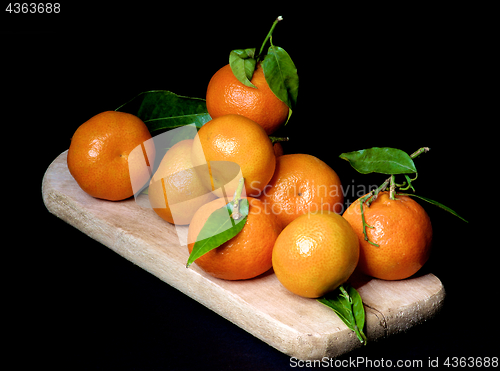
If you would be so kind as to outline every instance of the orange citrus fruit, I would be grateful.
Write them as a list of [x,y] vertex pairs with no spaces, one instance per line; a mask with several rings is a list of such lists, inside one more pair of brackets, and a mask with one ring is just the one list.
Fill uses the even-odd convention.
[[[201,174],[202,180],[208,188],[214,190],[217,196],[223,197],[220,189],[223,185],[227,196],[233,196],[242,175],[245,179],[246,194],[253,196],[258,195],[268,183],[272,177],[276,166],[276,159],[271,141],[262,128],[252,120],[240,115],[226,115],[214,119],[204,124],[198,132],[194,140],[192,152],[192,162],[199,172],[206,167],[200,165],[208,164],[209,177]],[[234,169],[234,164],[238,164],[241,171],[241,176]]]
[[359,245],[358,238],[350,225],[342,216],[330,211],[321,211],[314,213],[305,214],[299,217],[286,226],[276,241],[272,256],[273,267],[277,277],[284,287],[295,294],[309,298],[317,298],[335,289],[343,283],[347,281],[355,269],[359,258]]
[[368,239],[380,247],[375,246],[364,240],[363,228],[359,203],[359,199],[352,203],[343,214],[344,218],[350,223],[358,236],[360,243],[360,258],[358,267],[361,272],[372,277],[388,280],[398,280],[408,278],[417,272],[429,258],[432,238],[432,228],[430,219],[424,209],[410,197],[397,195],[395,200],[391,200],[388,192],[380,192],[376,200],[368,207],[363,206],[366,223],[374,228],[366,228]]
[[259,197],[269,211],[276,214],[283,227],[290,223],[299,216],[306,213],[321,210],[329,210],[341,214],[343,206],[343,194],[340,179],[334,170],[320,159],[308,154],[291,154],[278,157],[276,161],[276,168],[272,179]]
[[191,160],[192,139],[179,141],[167,151],[151,180],[148,193],[151,206],[156,213],[162,218],[172,224],[184,225],[189,224],[194,214],[200,206],[216,198],[203,184],[199,176],[193,167]]
[[273,144],[273,148],[276,158],[280,157],[280,156],[284,155],[284,151],[282,146],[280,142],[277,142]]
[[107,111],[94,116],[80,126],[73,135],[68,152],[67,161],[68,169],[81,188],[87,193],[94,197],[114,201],[121,200],[131,197],[134,193],[132,183],[139,188],[146,184],[150,176],[149,164],[154,162],[155,148],[148,129],[141,119],[131,114],[113,111]]
[[[265,213],[262,203],[256,198],[247,198],[249,202],[249,213],[245,226],[236,236],[197,259],[195,263],[206,272],[215,277],[228,280],[240,280],[253,278],[269,270],[272,266],[272,252],[276,239],[282,230],[274,215]],[[225,199],[219,198],[202,206],[195,214],[189,227],[188,234],[188,246],[190,254],[193,249],[197,237],[206,221],[212,212],[226,205]]]
[[211,79],[208,85],[206,97],[206,103],[208,112],[213,119],[228,114],[237,114],[242,115],[256,122],[263,127],[268,135],[275,131],[287,120],[289,113],[289,109],[287,105],[278,98],[272,91],[266,81],[263,70],[260,64],[257,64],[251,82],[256,88],[246,86],[240,82],[234,75],[229,64],[216,72]]

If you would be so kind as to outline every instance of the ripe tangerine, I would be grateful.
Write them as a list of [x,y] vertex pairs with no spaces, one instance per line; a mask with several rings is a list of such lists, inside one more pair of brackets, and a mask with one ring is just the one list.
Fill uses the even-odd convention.
[[329,210],[341,214],[343,207],[343,193],[340,179],[333,169],[317,157],[306,154],[290,154],[277,157],[276,168],[272,178],[261,194],[259,198],[272,213],[276,214],[283,228],[299,216],[309,212],[314,212],[320,210]]
[[[274,215],[265,213],[263,204],[257,199],[249,197],[249,213],[244,228],[233,238],[195,260],[196,264],[206,272],[215,277],[228,280],[240,280],[253,278],[269,270],[272,266],[272,252],[276,239],[281,232],[281,228]],[[212,212],[226,205],[226,200],[221,197],[200,207],[194,216],[188,230],[188,249],[191,254],[197,238],[206,221]]]
[[[273,176],[276,165],[276,159],[272,143],[262,127],[253,121],[241,115],[226,115],[214,119],[203,125],[194,139],[192,151],[192,161],[207,188],[213,190],[218,197],[224,197],[220,188],[224,185],[226,196],[233,196],[242,175],[245,179],[245,185],[246,195],[255,196],[261,192]],[[236,170],[234,164],[240,165],[241,174]],[[208,175],[204,165],[208,165]]]
[[343,214],[344,218],[349,222],[358,236],[360,243],[360,258],[358,266],[359,271],[370,276],[386,280],[399,280],[407,278],[415,274],[425,263],[428,259],[430,254],[432,238],[432,227],[430,219],[426,212],[418,203],[408,196],[397,195],[395,200],[391,200],[388,192],[380,192],[376,200],[368,207],[363,206],[366,223],[373,228],[366,228],[368,239],[379,246],[375,246],[364,240],[363,227],[359,203],[359,199],[352,203]]
[[336,289],[350,277],[357,265],[359,256],[359,242],[356,234],[350,225],[342,216],[330,211],[320,211],[301,215],[286,226],[276,241],[272,256],[273,267],[279,281],[290,291],[298,295],[309,298],[316,298]]
[[215,73],[208,84],[206,97],[207,111],[213,119],[228,114],[238,114],[246,117],[256,122],[264,128],[265,132],[269,135],[278,129],[287,120],[289,113],[289,107],[277,97],[270,88],[265,78],[262,66],[258,63],[250,82],[258,88],[247,87],[239,81],[234,75],[229,64],[224,66]]
[[132,183],[134,181],[134,187],[141,188],[150,178],[149,168],[150,164],[154,163],[155,151],[154,145],[147,127],[141,119],[131,114],[114,111],[107,111],[94,116],[80,126],[73,135],[68,152],[67,161],[68,169],[81,188],[90,195],[97,198],[116,201],[131,197],[134,193]]

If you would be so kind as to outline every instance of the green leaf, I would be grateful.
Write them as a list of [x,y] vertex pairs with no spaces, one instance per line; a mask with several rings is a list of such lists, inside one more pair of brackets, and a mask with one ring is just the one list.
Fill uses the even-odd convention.
[[365,313],[363,305],[362,300],[357,290],[353,287],[349,285],[347,291],[352,300],[352,308],[354,317],[356,322],[356,326],[362,331],[364,327],[365,323]]
[[188,259],[186,267],[189,267],[194,261],[208,252],[218,247],[238,234],[243,228],[247,219],[249,207],[248,200],[244,198],[240,200],[239,211],[243,217],[235,221],[231,216],[233,209],[233,203],[231,202],[213,212],[209,217],[202,228],[198,236],[191,253]]
[[236,78],[243,84],[249,87],[256,88],[251,82],[256,65],[256,59],[254,59],[255,53],[255,48],[250,49],[239,49],[231,51],[229,59],[229,63],[232,71]]
[[292,110],[296,107],[299,83],[299,79],[296,68],[289,54],[282,47],[274,46],[272,42],[262,63],[265,79],[273,93]]
[[339,157],[350,162],[351,166],[361,173],[366,174],[374,172],[393,175],[400,174],[416,173],[416,168],[412,159],[406,152],[398,149],[386,147],[380,148],[375,147],[367,149],[344,153],[343,152]]
[[138,95],[116,109],[118,111],[134,114],[144,121],[150,132],[161,130],[167,130],[191,124],[195,124],[198,129],[211,119],[206,108],[206,103],[204,99],[198,98],[193,98],[181,96],[166,90],[154,90],[139,93]]
[[327,306],[333,310],[346,325],[350,329],[354,331],[353,320],[352,312],[349,307],[350,306],[346,298],[342,296],[339,289],[332,292],[336,295],[328,294],[327,296],[317,299],[321,303]]
[[438,202],[428,198],[414,194],[402,193],[398,193],[395,195],[401,195],[413,197],[416,197],[430,203],[443,209],[450,213],[459,218],[465,222],[468,223],[468,221],[462,217],[460,215],[450,208]]
[[361,297],[355,288],[348,284],[344,284],[334,291],[321,298],[316,299],[321,303],[327,306],[333,310],[346,325],[351,330],[355,332],[360,342],[366,345],[367,339],[363,332],[363,330],[365,323],[365,313]]

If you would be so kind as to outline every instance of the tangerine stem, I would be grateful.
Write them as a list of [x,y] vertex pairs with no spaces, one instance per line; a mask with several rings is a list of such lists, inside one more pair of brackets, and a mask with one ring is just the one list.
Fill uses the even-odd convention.
[[371,203],[377,199],[378,195],[380,192],[385,190],[389,184],[390,182],[390,178],[388,178],[375,190],[371,192],[373,192],[373,196],[370,200],[366,201],[366,206],[369,207]]
[[273,144],[277,142],[289,141],[289,137],[281,137],[269,136],[269,138]]
[[413,159],[417,157],[421,154],[424,153],[426,153],[431,150],[430,149],[429,147],[422,147],[412,154],[409,156]]
[[365,196],[360,200],[360,208],[362,221],[363,227],[364,240],[373,245],[377,247],[379,247],[379,245],[369,240],[368,235],[367,237],[366,227],[370,228],[374,228],[374,226],[371,226],[367,224],[365,219],[363,207],[363,203],[370,197],[373,195],[374,191],[371,191]]
[[262,45],[260,49],[259,53],[256,58],[258,62],[260,59],[260,57],[262,53],[267,42],[272,35],[273,32],[278,22],[283,20],[283,18],[282,16],[278,16],[276,20],[274,22]]
[[390,178],[389,199],[390,198],[391,200],[395,200],[396,183],[395,182],[395,175],[391,175]]

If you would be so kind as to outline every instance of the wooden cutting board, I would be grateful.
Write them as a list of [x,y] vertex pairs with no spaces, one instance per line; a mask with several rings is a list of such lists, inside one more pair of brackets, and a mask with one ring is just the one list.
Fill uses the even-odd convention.
[[[243,281],[227,281],[214,278],[206,274],[194,264],[188,270],[185,266],[189,255],[186,244],[187,227],[176,228],[158,217],[151,209],[140,206],[133,198],[124,201],[114,202],[95,199],[82,191],[68,171],[66,150],[54,160],[45,173],[42,186],[43,201],[49,211],[114,251],[227,319],[282,352],[299,359],[320,359],[325,356],[335,357],[361,346],[355,334],[347,328],[332,310],[313,299],[302,298],[289,292],[280,284],[272,270],[254,279]],[[369,341],[388,336],[408,329],[432,317],[441,308],[445,295],[445,291],[439,279],[431,273],[402,281],[387,281],[365,278],[353,282],[364,302],[366,313],[366,334]]]

